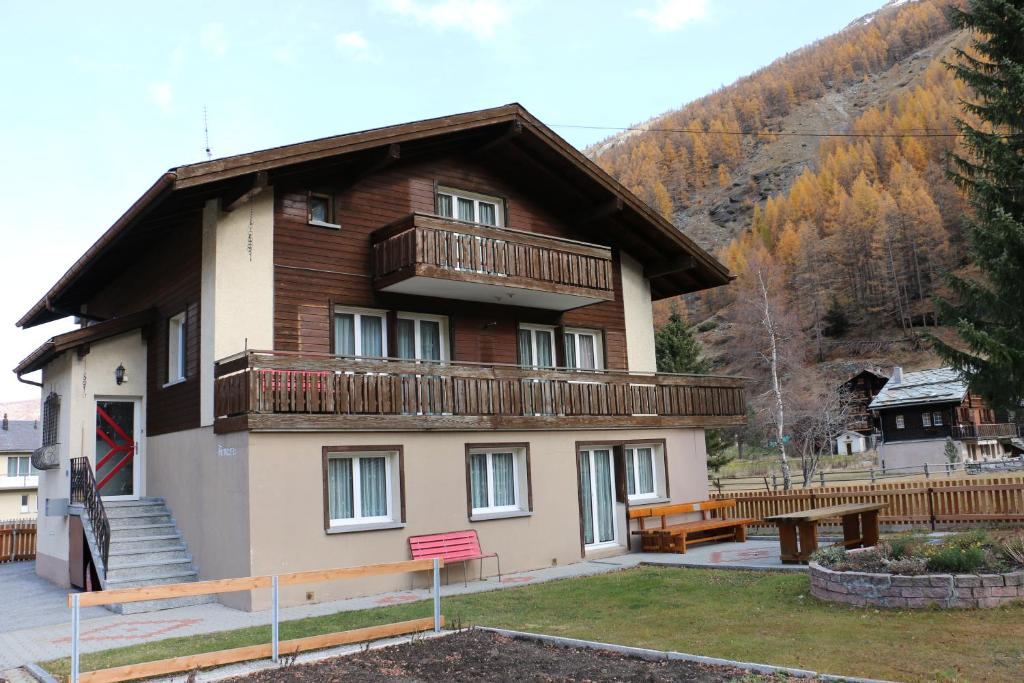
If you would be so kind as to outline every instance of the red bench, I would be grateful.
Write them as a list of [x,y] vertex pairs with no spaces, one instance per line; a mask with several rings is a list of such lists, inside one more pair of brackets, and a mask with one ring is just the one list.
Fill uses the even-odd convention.
[[467,569],[467,562],[471,560],[480,560],[480,580],[483,580],[483,559],[494,557],[497,561],[498,577],[499,583],[501,579],[500,559],[497,553],[482,553],[476,530],[465,530],[438,534],[415,536],[409,538],[409,544],[413,559],[424,559],[443,558],[445,562],[446,580],[449,564],[453,562],[462,562],[464,570],[464,581],[468,586]]

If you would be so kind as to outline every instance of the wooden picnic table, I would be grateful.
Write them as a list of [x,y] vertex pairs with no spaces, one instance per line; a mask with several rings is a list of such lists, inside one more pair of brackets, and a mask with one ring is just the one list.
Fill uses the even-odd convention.
[[826,519],[839,517],[842,523],[844,539],[842,543],[846,548],[855,548],[873,546],[877,544],[879,539],[879,511],[887,506],[883,503],[851,503],[777,515],[766,517],[764,521],[777,523],[779,529],[782,563],[807,563],[810,556],[818,547],[817,526],[819,522]]

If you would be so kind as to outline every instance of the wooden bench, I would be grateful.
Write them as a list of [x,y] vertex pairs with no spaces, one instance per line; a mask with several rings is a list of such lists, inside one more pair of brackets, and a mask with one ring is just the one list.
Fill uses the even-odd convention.
[[[757,521],[751,518],[727,519],[726,510],[736,507],[736,501],[732,499],[718,500],[709,500],[641,508],[630,508],[628,515],[630,520],[638,519],[640,528],[630,532],[641,537],[642,550],[649,552],[670,552],[685,553],[688,545],[725,539],[741,542],[746,541],[746,526]],[[696,512],[701,513],[701,519],[685,522],[669,523],[669,517]],[[648,528],[645,523],[654,518],[660,518],[660,526]],[[717,516],[708,516],[708,512],[717,513]]]
[[435,534],[409,537],[409,544],[413,559],[423,559],[444,558],[447,584],[448,580],[448,568],[450,563],[462,561],[464,573],[464,582],[468,586],[467,567],[467,562],[473,560],[480,560],[480,580],[483,580],[483,559],[492,557],[496,559],[498,579],[501,582],[500,559],[498,553],[483,553],[475,529]]

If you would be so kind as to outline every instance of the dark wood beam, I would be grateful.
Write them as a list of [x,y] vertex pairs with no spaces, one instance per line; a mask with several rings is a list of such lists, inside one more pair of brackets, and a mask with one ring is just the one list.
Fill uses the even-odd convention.
[[229,213],[251,200],[268,187],[268,174],[265,170],[253,174],[251,185],[241,187],[245,189],[237,189],[233,192],[225,195],[221,199],[225,212]]
[[645,267],[644,273],[646,278],[651,279],[692,269],[696,267],[696,262],[693,256],[688,255],[665,260],[653,263]]
[[623,210],[624,203],[621,198],[616,197],[609,201],[595,207],[584,213],[579,217],[575,219],[575,222],[582,225],[607,218]]
[[474,154],[481,155],[488,151],[505,144],[522,133],[523,128],[521,120],[516,119],[509,125],[504,132],[474,150]]
[[338,191],[339,193],[347,189],[352,187],[364,179],[388,167],[401,158],[401,146],[397,143],[392,143],[385,148],[382,152],[376,155],[364,166],[353,173]]

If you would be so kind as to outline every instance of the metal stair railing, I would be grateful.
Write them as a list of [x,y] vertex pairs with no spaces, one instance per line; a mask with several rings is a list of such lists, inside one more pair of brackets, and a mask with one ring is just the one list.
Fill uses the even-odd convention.
[[101,497],[98,492],[93,471],[88,459],[84,457],[71,459],[71,503],[82,503],[89,518],[90,524],[96,544],[101,554],[105,579],[108,565],[110,538],[110,524]]

